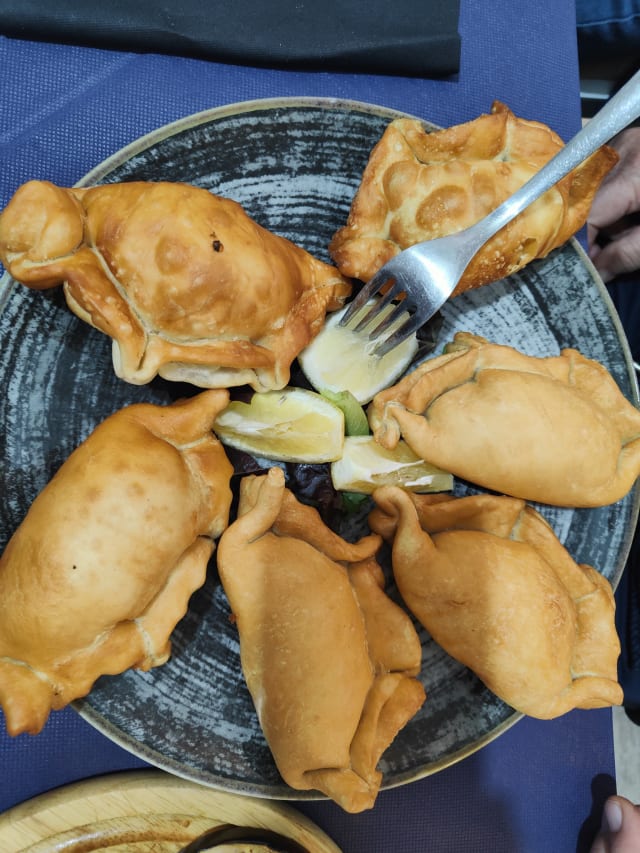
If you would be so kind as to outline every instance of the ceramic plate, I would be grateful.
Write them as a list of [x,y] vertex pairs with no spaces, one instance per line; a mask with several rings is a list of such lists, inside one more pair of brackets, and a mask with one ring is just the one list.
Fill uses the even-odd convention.
[[[150,180],[187,181],[236,200],[262,225],[295,241],[326,261],[329,238],[343,223],[371,149],[396,112],[363,104],[299,99],[251,102],[200,114],[146,136],[96,168],[81,183]],[[212,787],[281,799],[318,796],[291,791],[280,778],[260,730],[240,669],[238,639],[213,564],[206,585],[192,597],[189,612],[173,633],[173,656],[167,664],[148,673],[132,672],[100,679],[89,696],[75,705],[84,718],[123,747],[163,769]],[[104,417],[128,403],[145,400],[163,404],[186,392],[160,379],[143,388],[125,384],[112,374],[110,340],[71,315],[60,291],[34,292],[5,280],[0,316],[2,409],[0,413],[5,442],[0,499],[0,547],[4,545],[25,514],[29,504],[68,455]],[[637,397],[628,348],[606,292],[578,243],[574,241],[510,279],[462,296],[444,308],[439,344],[461,329],[475,332],[533,355],[547,356],[571,345],[606,365],[630,400]],[[422,677],[429,699],[382,757],[385,787],[395,786],[436,771],[478,749],[516,721],[520,716],[490,693],[471,673],[451,659],[422,632],[424,659]],[[638,495],[636,490],[615,505],[593,510],[541,509],[576,560],[594,565],[615,585],[623,567],[637,510]],[[466,494],[470,487],[457,482],[456,492]]]

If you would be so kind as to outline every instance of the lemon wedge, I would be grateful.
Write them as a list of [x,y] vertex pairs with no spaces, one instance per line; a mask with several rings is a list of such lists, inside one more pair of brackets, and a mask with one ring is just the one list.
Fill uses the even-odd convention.
[[214,426],[214,431],[222,443],[257,456],[276,461],[307,463],[321,463],[333,461],[341,457],[344,441],[344,415],[341,409],[314,391],[289,387],[282,390],[254,393],[249,403],[234,400],[219,414]]
[[[326,390],[334,392],[349,391],[360,404],[368,403],[376,393],[392,384],[409,366],[418,349],[418,342],[415,333],[381,358],[372,354],[376,341],[369,340],[369,332],[394,309],[394,305],[387,305],[373,322],[357,333],[351,325],[342,327],[339,322],[347,308],[331,314],[318,334],[298,356],[298,362],[307,379],[316,390],[322,392]],[[390,328],[388,334],[408,316],[404,312]]]
[[352,436],[345,439],[342,457],[331,464],[331,478],[335,490],[370,494],[377,488],[384,485],[395,485],[410,491],[421,493],[447,491],[453,489],[453,475],[418,458],[402,439],[393,450],[388,450],[380,446],[372,436]]

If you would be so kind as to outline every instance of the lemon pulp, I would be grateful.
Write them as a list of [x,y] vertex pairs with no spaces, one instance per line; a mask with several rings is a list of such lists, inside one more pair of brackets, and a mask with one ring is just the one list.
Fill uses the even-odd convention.
[[[381,358],[372,354],[377,340],[369,340],[369,332],[395,308],[392,303],[383,309],[376,319],[362,330],[356,332],[352,325],[341,327],[339,322],[347,308],[331,314],[318,334],[298,356],[300,367],[313,387],[322,392],[326,390],[334,392],[349,391],[361,405],[369,402],[377,392],[391,385],[409,366],[419,346],[415,333]],[[408,315],[404,312],[390,328],[390,332],[405,320]]]
[[214,426],[214,431],[222,443],[257,456],[274,460],[304,463],[321,463],[333,461],[341,457],[344,441],[344,415],[340,408],[317,393],[303,389],[289,387],[279,391],[271,391],[254,394],[249,402],[233,401],[219,414]]
[[342,457],[331,464],[331,477],[334,488],[338,490],[370,494],[377,488],[384,485],[397,485],[408,491],[425,493],[430,492],[450,491],[453,487],[453,475],[426,462],[418,457],[402,439],[393,450],[388,450],[380,446],[372,436],[349,436],[345,439]]

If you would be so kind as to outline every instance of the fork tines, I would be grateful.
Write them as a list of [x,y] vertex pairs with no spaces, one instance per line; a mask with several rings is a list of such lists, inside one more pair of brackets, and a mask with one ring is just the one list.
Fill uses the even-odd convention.
[[[406,295],[405,290],[397,282],[381,269],[358,292],[340,320],[338,325],[345,326],[356,320],[353,330],[357,332],[362,331],[384,312],[384,310],[393,300]],[[370,352],[380,358],[397,346],[419,328],[421,324],[414,315],[409,314],[406,319],[388,338],[379,340]],[[408,314],[409,300],[403,299],[394,306],[369,333],[370,341],[378,338],[395,324],[404,313]],[[392,285],[379,299],[374,297],[387,282]],[[364,308],[368,308],[363,315],[359,316]]]
[[423,323],[417,314],[409,314],[405,322],[400,326],[387,338],[379,341],[372,350],[372,354],[381,358],[417,331]]

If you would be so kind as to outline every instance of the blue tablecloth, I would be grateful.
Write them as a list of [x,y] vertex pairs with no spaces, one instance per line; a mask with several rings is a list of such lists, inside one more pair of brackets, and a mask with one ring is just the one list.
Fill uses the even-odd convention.
[[[565,139],[574,134],[581,123],[573,4],[546,0],[462,0],[460,18],[462,50],[459,76],[453,80],[427,80],[389,76],[281,71],[226,65],[177,57],[130,53],[21,41],[0,37],[0,204],[5,205],[18,185],[31,178],[48,179],[71,186],[98,162],[139,136],[163,124],[214,106],[267,97],[305,95],[361,100],[407,111],[443,125],[464,121],[488,110],[494,98],[502,100],[520,115],[545,121]],[[610,711],[574,712],[550,723],[524,719],[476,754],[435,775],[381,794],[373,812],[349,817],[328,801],[300,805],[348,853],[395,853],[399,851],[550,853],[589,849],[604,797],[615,789]],[[139,767],[143,764],[90,727],[71,709],[54,714],[40,736],[11,739],[0,732],[0,810],[60,785],[108,772]]]

